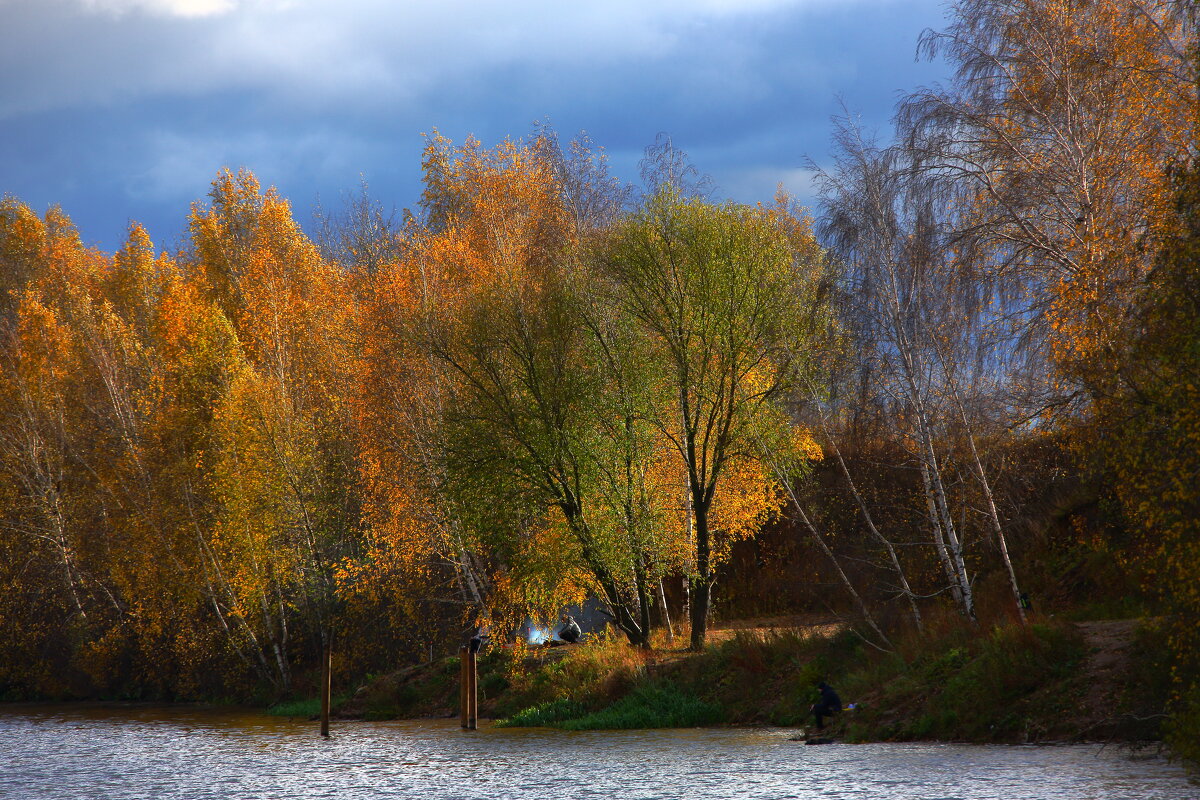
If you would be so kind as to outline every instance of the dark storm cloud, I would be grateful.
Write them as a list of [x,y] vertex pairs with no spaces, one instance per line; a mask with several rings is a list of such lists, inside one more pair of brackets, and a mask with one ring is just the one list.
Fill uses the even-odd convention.
[[768,200],[779,182],[804,197],[808,193],[805,155],[822,162],[838,94],[873,127],[885,126],[899,91],[932,79],[936,70],[911,58],[920,29],[941,22],[936,3],[709,0],[705,2],[563,4],[553,3],[449,2],[419,5],[372,0],[44,0],[0,0],[0,75],[0,188],[39,207],[58,202],[75,218],[86,238],[113,248],[130,217],[146,222],[155,237],[168,242],[182,231],[189,202],[203,195],[217,168],[247,166],[292,199],[302,219],[318,194],[327,206],[364,175],[379,198],[402,207],[417,201],[421,134],[436,128],[457,141],[472,133],[486,142],[526,134],[535,120],[548,119],[566,137],[583,128],[608,149],[618,173],[633,180],[642,147],[667,130],[729,197],[743,201]]

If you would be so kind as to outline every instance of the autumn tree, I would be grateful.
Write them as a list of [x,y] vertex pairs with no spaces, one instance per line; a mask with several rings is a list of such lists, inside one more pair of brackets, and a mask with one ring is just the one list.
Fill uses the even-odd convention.
[[920,45],[925,53],[945,56],[956,73],[948,88],[916,91],[901,107],[902,136],[919,168],[943,179],[945,205],[953,210],[960,248],[979,250],[967,259],[975,273],[1009,298],[1011,319],[1023,323],[1024,353],[1055,365],[1053,377],[1034,363],[1025,374],[1045,377],[1028,402],[1043,408],[1077,408],[1087,396],[1105,392],[1112,374],[1107,365],[1121,353],[1136,293],[1149,270],[1162,237],[1169,207],[1165,170],[1187,147],[1196,92],[1185,53],[1188,18],[1187,5],[1167,0],[960,0],[951,10],[951,25],[943,32],[927,32]]
[[319,205],[314,214],[316,229],[315,241],[325,260],[360,278],[359,284],[369,284],[371,278],[401,257],[403,246],[403,218],[394,208],[387,209],[371,196],[367,182],[363,178],[357,192],[344,194],[341,209],[330,211]]
[[147,685],[177,689],[194,677],[187,666],[196,663],[195,584],[189,536],[178,518],[166,465],[171,458],[158,423],[167,404],[154,347],[162,287],[172,268],[169,260],[156,258],[144,232],[134,225],[126,246],[111,259],[82,246],[66,218],[52,211],[44,226],[28,215],[17,240],[5,242],[27,254],[26,283],[9,332],[4,380],[11,402],[3,427],[5,466],[24,499],[11,504],[11,532],[25,531],[53,546],[63,570],[62,592],[74,610],[72,655],[99,686],[133,679],[121,665],[127,653],[180,667],[143,680]]
[[[543,564],[549,575],[567,577],[581,567],[631,642],[646,643],[649,625],[646,550],[631,544],[648,533],[639,516],[638,478],[630,471],[636,424],[627,415],[613,428],[601,410],[605,378],[618,372],[627,391],[630,383],[610,323],[589,310],[585,275],[578,258],[577,216],[569,213],[560,181],[562,162],[548,157],[545,141],[526,146],[507,141],[489,152],[473,141],[457,149],[442,140],[432,140],[427,155],[426,208],[433,231],[419,253],[423,272],[432,269],[449,278],[454,295],[443,294],[437,307],[428,309],[422,326],[426,347],[453,375],[452,397],[446,407],[448,484],[459,507],[477,529],[508,532],[494,544],[513,574],[535,563]],[[523,543],[540,540],[547,545],[557,524],[565,531],[556,559],[532,558]]]
[[1200,595],[1195,577],[1200,573],[1200,422],[1200,169],[1194,161],[1174,175],[1175,204],[1165,235],[1166,244],[1137,297],[1138,336],[1129,346],[1128,360],[1118,364],[1127,392],[1098,402],[1097,414],[1105,460],[1114,473],[1118,497],[1147,544],[1147,582],[1171,612],[1169,624],[1174,665],[1174,714],[1169,730],[1174,745],[1185,758],[1200,758],[1197,746],[1200,723],[1200,648]]
[[[877,393],[888,413],[898,417],[920,474],[931,538],[953,597],[965,617],[975,619],[975,598],[967,568],[965,516],[956,513],[955,505],[974,502],[974,493],[956,502],[954,484],[963,485],[956,473],[965,466],[977,489],[991,536],[1010,582],[1013,614],[1024,620],[1020,588],[1008,549],[1003,521],[979,439],[979,430],[996,425],[987,412],[989,400],[1004,390],[991,373],[1002,371],[1012,347],[1006,322],[1007,304],[976,279],[965,259],[976,252],[959,248],[950,220],[942,210],[943,194],[902,144],[882,149],[851,124],[840,122],[836,130],[837,157],[833,171],[819,173],[824,211],[822,226],[828,242],[845,269],[843,314],[861,365],[859,393]],[[867,512],[838,452],[838,456],[861,511]]]
[[802,250],[796,247],[780,218],[770,210],[684,199],[671,185],[664,185],[634,214],[617,226],[600,254],[602,269],[621,287],[625,308],[646,339],[648,356],[670,402],[654,412],[654,423],[671,444],[685,472],[687,497],[694,524],[690,587],[692,646],[698,649],[704,645],[719,542],[712,516],[724,479],[741,464],[754,461],[756,427],[772,420],[771,408],[790,381],[810,367],[805,349],[794,345],[809,338],[822,311],[818,297],[819,254],[811,235]]
[[309,642],[328,646],[337,613],[334,566],[358,548],[358,524],[353,451],[349,433],[346,330],[350,316],[343,279],[323,259],[292,218],[289,205],[273,190],[262,192],[252,174],[222,172],[214,182],[209,206],[194,206],[191,219],[192,240],[188,260],[204,276],[206,288],[232,324],[246,356],[215,411],[217,451],[213,456],[212,477],[221,508],[213,541],[238,596],[237,615],[256,619],[274,661],[277,688],[286,692],[291,684],[289,646],[292,608],[297,608]]
[[[106,636],[117,633],[128,611],[127,599],[113,580],[112,569],[121,559],[118,536],[103,523],[106,505],[112,501],[112,435],[91,399],[103,396],[102,380],[83,335],[87,325],[104,315],[99,289],[105,266],[103,255],[83,245],[68,218],[54,208],[42,220],[18,203],[6,201],[0,212],[1,251],[20,261],[22,284],[9,287],[15,301],[3,323],[2,423],[0,427],[0,463],[11,488],[4,535],[24,549],[31,574],[46,577],[59,598],[47,604],[47,611],[62,603],[59,622],[74,650],[102,648]],[[11,576],[18,587],[24,582],[20,573]],[[51,637],[43,646],[64,646]]]

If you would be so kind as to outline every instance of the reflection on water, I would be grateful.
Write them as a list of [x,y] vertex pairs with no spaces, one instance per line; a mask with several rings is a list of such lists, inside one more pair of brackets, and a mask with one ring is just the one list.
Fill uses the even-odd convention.
[[573,733],[532,729],[459,730],[456,720],[336,723],[331,739],[321,740],[313,723],[235,711],[118,707],[0,707],[0,798],[145,800],[151,798],[246,800],[253,798],[427,798],[431,800],[577,798],[815,798],[1045,800],[1194,800],[1200,793],[1179,768],[1160,759],[1134,760],[1120,750],[1096,746],[1024,747],[911,744],[835,745],[811,748],[789,740],[792,730],[726,729]]

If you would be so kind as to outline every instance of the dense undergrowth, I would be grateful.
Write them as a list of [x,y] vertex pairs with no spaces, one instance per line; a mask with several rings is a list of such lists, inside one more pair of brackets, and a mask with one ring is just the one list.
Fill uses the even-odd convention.
[[704,701],[670,683],[658,681],[640,682],[626,695],[600,710],[591,711],[587,704],[568,699],[560,699],[528,708],[498,722],[499,726],[518,727],[556,727],[568,730],[635,729],[670,727],[693,727],[718,724],[725,721],[725,712],[717,704]]
[[[288,717],[317,718],[321,711],[321,702],[319,697],[305,698],[283,701],[270,706],[266,710],[268,714],[273,716]],[[347,695],[332,698],[331,706],[336,707],[343,705],[350,699]]]
[[[833,720],[833,731],[848,741],[933,739],[984,742],[1056,741],[1089,738],[1087,648],[1079,630],[1069,622],[1050,620],[1024,626],[951,626],[900,640],[891,652],[877,650],[848,630],[828,637],[794,631],[744,631],[697,654],[663,648],[647,651],[630,648],[615,638],[596,638],[580,646],[542,650],[495,648],[479,660],[480,714],[509,726],[546,726],[570,729],[681,727],[718,724],[806,725],[818,680],[835,685],[845,703],[856,706]],[[458,659],[453,658],[377,680],[344,705],[343,712],[373,718],[457,714]],[[1104,713],[1133,720],[1155,719],[1165,706],[1169,685],[1162,637],[1147,629],[1134,645],[1138,677]],[[1105,727],[1105,738],[1158,739],[1157,726]]]
[[865,699],[846,726],[848,739],[961,739],[973,741],[1034,741],[1072,736],[1072,718],[1081,701],[1081,667],[1087,652],[1077,631],[1062,625],[1037,624],[1027,627],[997,628],[978,636],[959,630],[944,636],[937,647],[918,655],[892,654],[848,675],[847,687]]

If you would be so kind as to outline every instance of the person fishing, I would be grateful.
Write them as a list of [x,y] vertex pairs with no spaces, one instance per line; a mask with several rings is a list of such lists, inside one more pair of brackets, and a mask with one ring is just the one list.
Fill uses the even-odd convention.
[[822,681],[817,684],[816,688],[819,693],[819,700],[812,705],[810,710],[815,719],[817,730],[824,730],[824,717],[831,717],[840,712],[842,707],[840,698],[834,689]]

